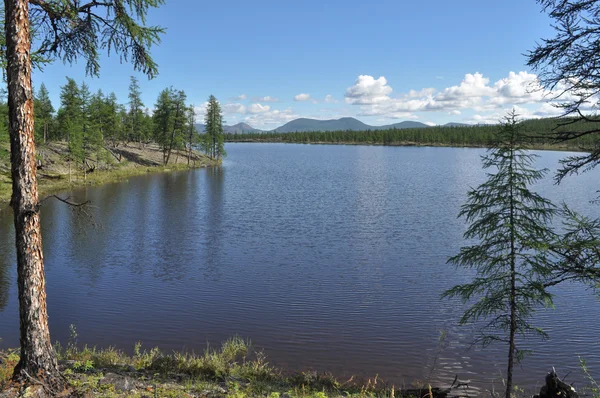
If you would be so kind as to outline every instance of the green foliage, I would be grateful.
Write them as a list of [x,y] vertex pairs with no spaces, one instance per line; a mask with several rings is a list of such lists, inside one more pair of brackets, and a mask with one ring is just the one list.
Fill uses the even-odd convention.
[[209,98],[205,119],[205,130],[203,146],[204,149],[209,156],[214,159],[218,159],[227,156],[224,147],[223,124],[223,119],[220,104],[212,94]]
[[161,147],[163,151],[163,160],[164,164],[168,164],[173,149],[179,149],[183,148],[186,140],[186,136],[188,119],[186,101],[186,93],[182,90],[176,90],[171,87],[165,89],[159,94],[153,115],[154,127],[154,139]]
[[138,80],[133,76],[131,76],[128,96],[129,100],[129,108],[127,117],[127,132],[128,140],[131,140],[141,142],[148,139],[148,130],[143,128],[143,120],[145,116],[143,110],[144,105],[141,99],[141,91]]
[[587,366],[585,359],[579,357],[580,367],[584,375],[588,382],[588,385],[583,389],[588,391],[592,398],[600,398],[600,386],[593,376],[591,375],[590,371]]
[[600,164],[600,135],[599,120],[596,114],[597,96],[600,92],[600,50],[598,46],[600,39],[600,3],[596,1],[582,0],[559,1],[555,0],[537,0],[542,6],[552,20],[555,36],[538,42],[533,50],[527,54],[527,64],[538,72],[538,78],[544,87],[555,92],[558,100],[556,105],[564,115],[573,116],[569,119],[562,120],[553,135],[556,141],[563,142],[585,139],[594,143],[592,150],[589,154],[568,157],[562,162],[562,166],[556,177],[558,182],[569,175],[587,171]]
[[104,48],[119,55],[122,60],[132,62],[135,70],[139,70],[150,77],[156,76],[158,69],[149,52],[151,46],[158,43],[165,29],[155,26],[146,26],[146,17],[149,10],[164,4],[164,0],[129,0],[117,1],[111,0],[99,2],[93,1],[83,3],[71,0],[54,0],[30,3],[30,21],[40,47],[33,50],[33,54],[46,58],[61,58],[64,62],[73,63],[81,56],[86,59],[86,72],[92,75],[98,75],[100,66],[99,61],[99,50]]
[[45,142],[51,135],[50,129],[52,128],[53,115],[55,111],[53,106],[49,97],[49,93],[45,85],[42,83],[34,100],[35,133],[36,142]]
[[83,362],[79,361],[75,361],[72,366],[72,369],[79,372],[88,372],[94,370],[94,363],[90,360],[88,359]]
[[594,218],[581,215],[564,204],[561,211],[564,232],[560,236],[552,245],[551,250],[558,257],[552,273],[547,279],[546,286],[552,286],[568,280],[574,280],[588,285],[596,290],[600,289],[600,250],[600,218]]
[[530,185],[543,178],[545,171],[531,168],[536,156],[522,150],[523,140],[514,112],[506,120],[496,138],[496,144],[482,159],[483,167],[497,172],[487,174],[488,178],[484,183],[468,192],[468,201],[462,206],[459,216],[464,217],[470,225],[464,235],[466,240],[476,240],[474,244],[461,248],[459,253],[447,261],[456,266],[475,269],[477,273],[472,282],[455,286],[442,294],[446,298],[458,297],[465,303],[473,303],[459,320],[461,324],[485,319],[479,340],[485,345],[495,341],[508,342],[507,398],[511,389],[513,359],[520,360],[526,352],[516,345],[515,335],[527,336],[534,334],[545,336],[545,332],[530,325],[529,320],[536,307],[552,305],[552,298],[544,283],[552,271],[548,248],[556,236],[548,226],[556,210],[552,203],[529,189]]

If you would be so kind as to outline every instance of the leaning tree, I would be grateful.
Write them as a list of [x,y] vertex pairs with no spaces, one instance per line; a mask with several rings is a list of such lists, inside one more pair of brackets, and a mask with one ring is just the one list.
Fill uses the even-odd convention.
[[[13,189],[11,204],[13,209],[16,241],[20,331],[20,360],[14,371],[13,381],[19,385],[41,385],[38,395],[56,395],[68,386],[60,374],[50,338],[46,305],[44,263],[40,222],[34,139],[34,96],[31,79],[32,58],[49,60],[57,57],[70,64],[82,56],[86,61],[86,73],[98,76],[100,50],[106,49],[117,54],[125,61],[133,61],[134,69],[145,73],[150,79],[157,74],[157,65],[150,56],[149,48],[158,42],[165,29],[155,26],[146,26],[146,17],[149,9],[163,4],[164,0],[91,0],[87,1],[71,0],[4,0],[5,22],[5,47],[6,75],[8,87],[9,127],[11,155],[11,170]],[[31,43],[32,36],[39,45],[32,52]]]

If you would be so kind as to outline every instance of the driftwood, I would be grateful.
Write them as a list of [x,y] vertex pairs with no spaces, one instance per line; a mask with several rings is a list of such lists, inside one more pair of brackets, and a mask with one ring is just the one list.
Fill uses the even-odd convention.
[[579,398],[578,394],[572,386],[560,380],[557,375],[553,367],[551,372],[547,374],[545,380],[545,384],[540,390],[540,394],[533,397],[535,398]]

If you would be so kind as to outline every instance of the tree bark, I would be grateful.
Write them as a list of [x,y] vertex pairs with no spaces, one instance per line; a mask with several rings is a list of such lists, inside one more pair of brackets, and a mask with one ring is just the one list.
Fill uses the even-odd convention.
[[50,339],[46,301],[44,266],[39,211],[34,138],[33,97],[31,78],[30,41],[28,0],[5,0],[5,15],[9,124],[11,147],[11,170],[13,189],[11,204],[13,209],[16,241],[20,323],[20,360],[14,371],[13,381],[27,385],[44,383],[44,395],[51,395],[63,390],[66,385],[64,378],[60,375],[54,351]]

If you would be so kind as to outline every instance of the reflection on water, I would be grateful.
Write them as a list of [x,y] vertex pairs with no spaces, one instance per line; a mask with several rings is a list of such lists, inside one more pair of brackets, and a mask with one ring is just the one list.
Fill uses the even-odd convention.
[[[395,384],[431,379],[432,383],[449,383],[456,377],[472,380],[471,389],[500,387],[504,368],[505,347],[469,348],[476,329],[456,326],[464,308],[459,302],[439,301],[439,293],[455,284],[467,282],[473,275],[446,265],[446,259],[463,245],[464,222],[455,218],[469,188],[483,180],[479,157],[484,151],[476,149],[256,144],[228,144],[229,157],[221,168],[141,176],[125,182],[71,192],[73,201],[91,200],[93,221],[58,202],[48,201],[41,210],[46,262],[50,323],[54,340],[67,341],[69,324],[76,324],[81,343],[100,346],[114,345],[129,350],[137,340],[168,350],[198,350],[238,333],[264,349],[273,364],[300,370],[311,368],[332,371],[338,375],[378,376]],[[584,356],[592,367],[600,370],[600,351],[595,324],[600,314],[600,306],[595,298],[576,284],[557,288],[556,311],[539,311],[534,323],[547,329],[551,343],[530,342],[535,354],[524,362],[516,381],[519,386],[534,386],[551,366],[559,365],[561,373],[577,372],[578,355]],[[18,317],[16,297],[14,239],[10,209],[0,211],[0,345],[18,346]],[[587,202],[593,198],[598,179],[597,172],[566,180],[560,187],[553,186],[550,178],[535,188],[557,202],[564,200],[590,215],[598,210]],[[555,169],[561,153],[544,152],[538,166]],[[444,342],[439,342],[440,330],[447,332]]]

